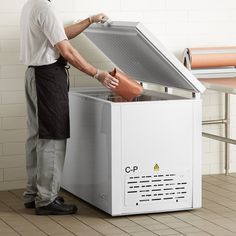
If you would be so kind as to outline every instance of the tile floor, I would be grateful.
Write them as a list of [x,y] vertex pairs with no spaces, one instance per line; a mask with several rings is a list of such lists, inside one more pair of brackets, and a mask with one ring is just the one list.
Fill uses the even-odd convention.
[[205,236],[209,235],[220,236],[225,236],[236,235],[236,174],[230,174],[230,176],[219,175],[203,176],[203,208],[196,210],[180,212],[163,213],[123,217],[112,217],[63,191],[61,194],[65,197],[67,201],[73,202],[79,206],[80,210],[77,215],[69,216],[35,216],[33,210],[24,209],[21,197],[23,190],[16,190],[0,192],[0,236],[14,236],[18,235],[25,236],[43,236],[47,235],[58,236],[98,236],[102,235],[111,236],[123,236],[128,235],[137,236],[168,235],[175,236],[179,235],[194,236]]

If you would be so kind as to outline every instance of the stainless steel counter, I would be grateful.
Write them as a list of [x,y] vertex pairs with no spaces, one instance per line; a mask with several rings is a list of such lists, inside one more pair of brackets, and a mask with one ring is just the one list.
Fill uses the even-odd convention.
[[224,93],[225,98],[224,113],[224,117],[216,120],[209,120],[203,121],[203,125],[211,125],[215,124],[224,125],[225,129],[225,131],[224,136],[213,135],[213,134],[203,132],[203,136],[209,138],[223,142],[225,142],[225,174],[227,175],[229,174],[230,164],[230,149],[229,144],[231,144],[236,145],[236,140],[230,138],[230,94],[236,94],[236,77],[229,77],[221,78],[223,77],[220,77],[216,78],[199,78],[199,79],[205,86],[208,89]]

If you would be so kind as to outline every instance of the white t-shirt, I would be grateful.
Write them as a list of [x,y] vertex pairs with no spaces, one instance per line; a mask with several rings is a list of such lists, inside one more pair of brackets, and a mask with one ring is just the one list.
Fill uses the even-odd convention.
[[24,6],[21,13],[20,26],[20,59],[23,64],[36,66],[41,65],[46,65],[54,63],[59,57],[59,54],[56,48],[54,47],[57,43],[68,39],[65,33],[64,28],[62,23],[57,16],[52,8],[51,3],[47,0],[28,0]]

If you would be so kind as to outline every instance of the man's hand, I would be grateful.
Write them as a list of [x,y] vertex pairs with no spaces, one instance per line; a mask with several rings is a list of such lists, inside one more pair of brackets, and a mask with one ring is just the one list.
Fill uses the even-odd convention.
[[99,69],[94,77],[95,78],[100,82],[106,87],[110,89],[115,88],[117,85],[118,87],[119,82],[115,77],[111,76],[108,72],[104,71],[101,71]]
[[93,15],[89,17],[90,21],[90,23],[100,23],[98,22],[105,23],[108,19],[108,18],[105,14],[101,13],[95,15]]

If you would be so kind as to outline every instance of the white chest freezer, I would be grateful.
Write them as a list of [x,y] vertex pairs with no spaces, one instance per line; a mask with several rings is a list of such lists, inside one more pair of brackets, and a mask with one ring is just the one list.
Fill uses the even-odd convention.
[[62,182],[62,187],[82,199],[114,216],[122,215],[184,210],[197,208],[201,207],[201,100],[199,95],[204,89],[203,85],[190,74],[188,70],[151,35],[140,23],[120,22],[113,22],[111,26],[94,25],[85,31],[85,35],[103,51],[111,60],[114,64],[137,80],[147,83],[155,83],[168,87],[184,89],[196,95],[191,99],[164,93],[145,90],[143,94],[132,102],[123,102],[121,98],[104,88],[76,88],[71,90],[69,94],[70,103],[71,137],[68,142]]

